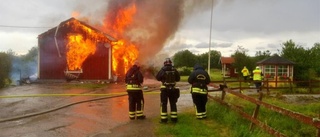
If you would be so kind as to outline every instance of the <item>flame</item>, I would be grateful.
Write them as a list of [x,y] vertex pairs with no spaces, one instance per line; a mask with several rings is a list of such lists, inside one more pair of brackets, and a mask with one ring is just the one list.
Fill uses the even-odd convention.
[[100,41],[105,40],[105,36],[101,33],[97,33],[97,31],[95,31],[76,20],[72,20],[68,22],[67,21],[67,25],[71,27],[71,29],[75,31],[75,33],[69,33],[67,36],[67,41],[68,39],[67,46],[67,69],[70,70],[78,70],[82,69],[82,65],[88,56],[94,54],[96,50],[96,45],[97,45],[96,41]]
[[[120,40],[116,42],[111,43],[112,45],[112,66],[113,70],[116,75],[122,75],[131,67],[135,60],[137,60],[139,53],[137,46],[131,43],[130,40],[126,39],[125,38],[124,34],[126,29],[133,21],[133,16],[135,15],[136,11],[136,6],[137,5],[133,4],[131,6],[121,9],[118,10],[115,18],[111,19],[112,23],[108,22],[111,20],[109,20],[105,22],[106,30],[112,30],[111,35],[112,35],[117,38],[120,38]],[[109,15],[112,16],[114,15]]]
[[[136,13],[136,6],[133,2],[132,4],[126,7],[119,7],[116,12],[115,11],[106,16],[108,20],[104,21],[103,28],[106,32],[114,37],[119,40],[111,43],[112,47],[112,69],[114,74],[117,75],[123,76],[132,65],[137,60],[139,53],[137,46],[131,43],[130,39],[125,36],[126,30],[133,22],[133,18]],[[69,34],[68,39],[68,45],[67,43],[68,50],[67,57],[68,69],[71,70],[81,69],[81,65],[88,56],[95,53],[96,48],[95,46],[95,42],[89,39],[96,39],[100,37],[100,34],[96,34],[93,30],[83,25],[79,22],[70,22],[70,26],[76,26],[72,29],[79,29],[87,33],[82,35],[82,33],[78,34]],[[78,12],[74,12],[72,16],[78,16]]]
[[[113,47],[112,54],[113,54],[113,58],[112,67],[115,72],[117,72],[116,74],[120,75],[123,74],[128,71],[129,68],[138,57],[139,53],[135,45],[131,44],[125,44],[124,40],[120,40],[116,42],[114,42],[112,43]],[[120,71],[115,71],[115,70],[119,70]]]
[[68,38],[67,50],[68,50],[67,54],[67,58],[68,70],[80,70],[82,66],[82,64],[89,55],[94,54],[96,50],[96,46],[95,42],[94,42],[89,39],[87,39],[85,40],[81,34],[72,34],[74,35],[69,35]]

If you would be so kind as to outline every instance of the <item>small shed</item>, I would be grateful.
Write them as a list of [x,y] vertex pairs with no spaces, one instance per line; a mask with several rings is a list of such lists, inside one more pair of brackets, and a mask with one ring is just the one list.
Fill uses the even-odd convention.
[[290,78],[292,81],[293,75],[294,65],[295,63],[291,61],[281,57],[277,55],[274,55],[274,56],[267,58],[257,62],[257,64],[261,69],[264,75],[264,78],[277,80]]
[[235,69],[232,64],[235,62],[234,58],[232,57],[222,57],[221,55],[219,62],[220,63],[222,67],[221,72],[224,78],[225,77],[237,77],[237,74]]
[[[50,79],[71,79],[94,80],[110,80],[112,77],[111,71],[112,57],[111,42],[115,40],[108,35],[92,27],[85,23],[74,18],[71,18],[67,20],[62,22],[57,26],[43,33],[38,36],[38,46],[39,50],[38,65],[38,75],[39,79],[45,80]],[[90,51],[90,53],[83,54],[86,51]],[[69,46],[73,44],[73,47]],[[92,47],[88,47],[89,44]],[[72,64],[75,67],[71,67]]]

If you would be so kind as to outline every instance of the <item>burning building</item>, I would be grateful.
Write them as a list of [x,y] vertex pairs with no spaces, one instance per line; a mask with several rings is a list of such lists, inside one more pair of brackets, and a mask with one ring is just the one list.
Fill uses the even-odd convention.
[[43,33],[38,36],[39,57],[38,70],[38,75],[39,79],[47,80],[50,79],[65,79],[69,80],[71,79],[92,80],[108,80],[112,78],[112,53],[111,44],[116,40],[108,35],[90,26],[89,25],[74,18],[71,18],[67,20],[62,22],[58,26],[47,31]]

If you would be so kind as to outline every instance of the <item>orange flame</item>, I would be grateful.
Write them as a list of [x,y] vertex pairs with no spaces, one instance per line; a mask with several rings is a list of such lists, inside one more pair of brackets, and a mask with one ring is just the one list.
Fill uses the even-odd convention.
[[[118,75],[124,74],[138,57],[139,53],[135,45],[131,44],[125,44],[124,40],[119,40],[118,42],[114,42],[112,43],[113,47],[112,53],[113,55],[113,61],[112,66],[114,71],[117,72]],[[119,70],[120,71],[115,71],[115,70]],[[121,67],[123,68],[118,68]]]
[[67,54],[67,58],[68,70],[80,70],[82,66],[82,64],[88,56],[95,53],[96,49],[96,44],[89,39],[84,40],[82,35],[80,34],[75,34],[73,35],[69,35],[68,38],[67,50],[68,50]]
[[82,65],[88,56],[94,54],[96,50],[96,41],[105,39],[105,37],[102,33],[98,33],[90,28],[82,24],[78,21],[74,20],[67,22],[67,26],[68,25],[77,33],[72,33],[68,34],[67,53],[67,69],[70,70],[78,70],[82,69]]
[[133,16],[135,15],[136,11],[136,7],[134,4],[124,9],[119,9],[116,17],[115,18],[114,23],[105,23],[107,30],[111,30],[113,31],[112,35],[113,35],[117,38],[123,38],[117,42],[113,42],[112,45],[112,53],[113,71],[114,71],[116,75],[123,75],[132,65],[137,58],[138,58],[139,52],[136,45],[132,44],[129,40],[125,39],[124,40],[124,35],[126,27],[128,27],[133,21]]

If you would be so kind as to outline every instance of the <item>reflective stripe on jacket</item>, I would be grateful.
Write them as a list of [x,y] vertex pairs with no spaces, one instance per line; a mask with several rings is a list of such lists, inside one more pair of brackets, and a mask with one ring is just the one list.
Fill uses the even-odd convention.
[[126,87],[127,90],[142,90],[141,86],[136,84],[127,84]]
[[203,89],[196,87],[191,87],[191,92],[194,93],[207,94],[207,89]]

